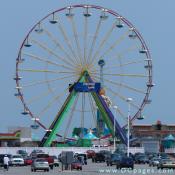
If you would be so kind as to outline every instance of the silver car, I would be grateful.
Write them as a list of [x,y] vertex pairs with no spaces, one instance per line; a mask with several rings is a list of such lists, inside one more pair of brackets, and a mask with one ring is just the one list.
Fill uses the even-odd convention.
[[149,161],[149,166],[153,166],[153,167],[158,165],[160,163],[161,159],[162,158],[155,157],[153,158]]
[[31,166],[31,171],[33,172],[34,170],[34,172],[38,170],[49,171],[49,165],[47,161],[48,160],[46,160],[42,158],[37,158],[36,160],[35,158]]
[[169,169],[170,168],[175,169],[175,162],[169,159],[161,162],[157,165],[157,169],[161,169],[165,168]]

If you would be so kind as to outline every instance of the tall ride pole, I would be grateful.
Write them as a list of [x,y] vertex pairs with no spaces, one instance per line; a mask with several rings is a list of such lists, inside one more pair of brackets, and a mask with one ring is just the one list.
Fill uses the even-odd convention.
[[115,123],[115,119],[117,115],[117,109],[118,107],[117,106],[113,106],[113,107],[115,111],[114,120],[113,119],[114,131],[114,138],[113,140],[114,144],[113,142],[114,149],[114,153],[116,149],[116,128],[115,130],[116,126]]
[[[102,118],[99,110],[97,110],[97,130],[98,136],[99,138],[101,134],[104,130],[105,126],[104,122]],[[105,95],[104,88],[103,72],[103,68],[105,64],[105,61],[102,59],[101,58],[98,62],[98,64],[100,67],[100,76],[101,90],[102,94]]]
[[133,99],[131,98],[127,98],[128,106],[128,110],[127,123],[127,128],[128,126],[127,133],[127,157],[129,157],[130,147],[130,118],[131,108],[131,104],[130,104],[132,100],[133,102]]

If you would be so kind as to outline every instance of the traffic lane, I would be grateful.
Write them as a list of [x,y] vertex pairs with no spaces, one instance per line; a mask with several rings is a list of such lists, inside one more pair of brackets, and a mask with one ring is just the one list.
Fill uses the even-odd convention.
[[146,164],[137,164],[135,165],[133,171],[132,169],[124,168],[120,169],[116,169],[115,166],[102,168],[103,169],[99,169],[99,174],[105,174],[103,175],[112,174],[129,175],[164,175],[162,174],[167,175],[175,175],[175,171],[172,169],[157,169],[157,167],[150,167]]
[[117,170],[115,166],[107,166],[106,163],[93,163],[90,161],[88,161],[88,165],[84,165],[82,171],[72,170],[74,171],[61,171],[61,168],[56,167],[48,172],[39,171],[37,172],[31,172],[31,168],[30,166],[24,167],[10,167],[9,171],[4,171],[2,167],[0,170],[0,175],[43,175],[59,175],[57,174],[66,175],[70,174],[77,175],[95,175],[99,174],[110,175],[115,174],[122,175],[120,174],[127,175],[143,175],[141,174],[148,175],[146,174],[153,175],[163,175],[161,174],[170,175],[174,175],[175,173],[175,171],[171,169],[167,170],[169,169],[157,170],[157,168],[155,167],[150,167],[147,165],[135,165],[135,166],[134,170],[126,169]]

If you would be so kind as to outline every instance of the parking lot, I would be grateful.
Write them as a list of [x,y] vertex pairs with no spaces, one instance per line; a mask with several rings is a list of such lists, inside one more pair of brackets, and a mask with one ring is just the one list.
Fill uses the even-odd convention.
[[117,170],[115,166],[107,166],[106,163],[92,163],[92,161],[90,160],[88,160],[88,164],[87,165],[83,165],[83,167],[82,171],[72,170],[74,171],[65,170],[67,171],[61,171],[61,168],[56,167],[48,172],[39,171],[37,172],[31,172],[31,168],[30,166],[18,167],[10,167],[9,171],[4,171],[2,167],[0,170],[0,175],[36,175],[34,174],[43,175],[55,175],[59,174],[64,175],[70,174],[77,175],[94,175],[101,174],[105,175],[116,174],[120,175],[124,174],[131,175],[140,175],[145,174],[143,175],[149,174],[154,175],[152,174],[159,175],[163,175],[161,174],[170,175],[168,174],[173,175],[175,174],[175,171],[171,169],[167,169],[159,170],[158,171],[156,167],[149,167],[149,166],[145,164],[139,165],[135,165],[133,170],[127,169],[125,169]]

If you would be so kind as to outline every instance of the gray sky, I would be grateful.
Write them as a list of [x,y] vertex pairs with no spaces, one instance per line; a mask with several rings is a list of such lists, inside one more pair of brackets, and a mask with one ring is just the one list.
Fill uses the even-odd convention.
[[153,59],[153,80],[156,85],[151,92],[151,97],[152,101],[151,105],[147,106],[144,113],[146,117],[142,123],[154,123],[158,120],[160,120],[164,123],[173,124],[175,123],[174,118],[175,113],[174,110],[174,103],[175,95],[174,91],[175,87],[174,78],[174,67],[175,63],[174,48],[174,38],[175,24],[174,22],[175,14],[174,10],[175,4],[174,0],[164,1],[166,0],[149,0],[145,1],[137,0],[128,1],[124,0],[98,0],[94,1],[86,0],[66,0],[62,1],[38,0],[32,0],[28,1],[18,0],[13,1],[7,0],[1,0],[0,11],[0,19],[1,23],[0,32],[0,41],[1,50],[0,55],[1,59],[0,68],[0,80],[1,84],[0,99],[0,104],[1,108],[0,113],[1,122],[0,127],[2,132],[10,125],[28,125],[21,115],[22,105],[14,96],[16,83],[12,80],[15,73],[15,61],[17,57],[18,51],[22,41],[29,30],[37,21],[52,11],[71,4],[78,4],[83,3],[94,4],[109,8],[117,12],[128,19],[133,24],[134,24],[139,31],[141,33],[149,48]]

